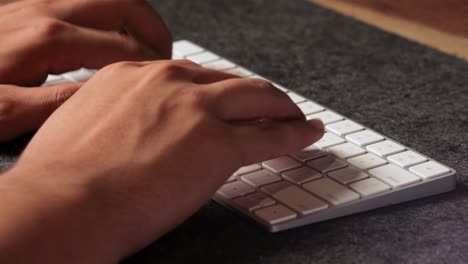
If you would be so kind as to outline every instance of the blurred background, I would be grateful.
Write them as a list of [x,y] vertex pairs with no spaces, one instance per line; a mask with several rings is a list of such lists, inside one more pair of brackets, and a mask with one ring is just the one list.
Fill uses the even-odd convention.
[[380,28],[400,35],[464,59],[468,59],[468,14],[468,2],[465,0],[413,0],[409,1],[405,0],[309,0],[315,3],[334,10]]

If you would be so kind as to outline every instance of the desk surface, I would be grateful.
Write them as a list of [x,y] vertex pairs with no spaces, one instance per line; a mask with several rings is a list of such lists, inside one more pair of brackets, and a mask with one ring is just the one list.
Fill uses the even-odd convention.
[[[154,0],[154,4],[168,22],[177,39],[189,39],[202,45],[333,109],[452,167],[457,170],[457,189],[449,193],[405,203],[279,233],[271,234],[213,202],[209,203],[181,226],[124,263],[290,263],[468,263],[468,257],[468,142],[468,63],[381,31],[301,0],[196,0]],[[0,159],[7,162],[16,156],[25,140],[0,146]]]
[[395,33],[406,38],[428,46],[459,57],[468,60],[468,28],[465,26],[468,22],[468,6],[465,0],[417,0],[405,1],[383,0],[308,0],[310,1],[333,10],[382,29],[386,31]]

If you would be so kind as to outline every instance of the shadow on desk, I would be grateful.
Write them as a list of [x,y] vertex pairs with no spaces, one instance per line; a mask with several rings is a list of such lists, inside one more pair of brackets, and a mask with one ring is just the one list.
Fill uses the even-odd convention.
[[[395,263],[412,260],[416,263],[460,263],[461,258],[467,260],[468,256],[462,249],[466,244],[459,245],[461,250],[454,254],[457,249],[456,240],[464,237],[457,225],[462,217],[468,220],[468,205],[462,201],[468,199],[468,187],[462,183],[458,183],[456,189],[451,192],[366,212],[278,233],[270,233],[255,224],[212,202],[202,209],[177,229],[133,257],[123,262],[127,264],[140,263],[292,263]],[[449,260],[453,257],[454,261]]]

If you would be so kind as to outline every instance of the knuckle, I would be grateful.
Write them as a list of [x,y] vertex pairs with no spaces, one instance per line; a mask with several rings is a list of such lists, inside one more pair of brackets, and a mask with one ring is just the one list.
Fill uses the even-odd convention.
[[259,79],[251,79],[251,82],[253,86],[259,89],[269,90],[274,91],[272,90],[277,90],[271,83],[265,80]]
[[177,63],[170,61],[160,63],[157,67],[157,73],[162,77],[166,79],[179,79],[182,77],[186,76],[188,70],[183,64]]
[[132,67],[137,67],[135,66],[141,65],[137,62],[129,61],[120,61],[103,67],[102,69],[98,71],[98,74],[103,75],[113,75],[117,73],[118,72],[126,70]]
[[51,18],[44,18],[34,23],[34,28],[35,32],[40,38],[44,38],[48,39],[61,33],[69,28],[68,24],[60,20]]
[[0,124],[6,121],[11,119],[15,112],[17,105],[14,99],[6,94],[0,94]]

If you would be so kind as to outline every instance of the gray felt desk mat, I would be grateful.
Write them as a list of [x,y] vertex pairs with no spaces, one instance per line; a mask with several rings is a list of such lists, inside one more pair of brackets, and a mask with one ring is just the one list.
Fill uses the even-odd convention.
[[[457,189],[449,193],[396,205],[274,234],[269,233],[211,201],[181,226],[124,263],[351,263],[468,263],[468,160],[468,63],[371,27],[300,0],[156,0],[152,2],[168,23],[176,39],[188,39],[282,84],[457,170]],[[1,146],[0,161],[12,161],[28,138]]]

